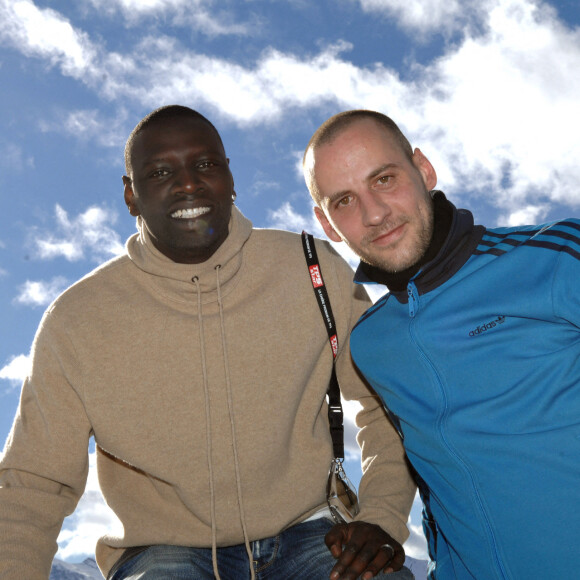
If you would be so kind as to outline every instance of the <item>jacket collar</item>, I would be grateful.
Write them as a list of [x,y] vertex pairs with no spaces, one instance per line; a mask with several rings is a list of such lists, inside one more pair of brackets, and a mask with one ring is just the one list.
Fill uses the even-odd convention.
[[[452,213],[451,227],[439,251],[433,259],[425,264],[410,280],[414,282],[420,295],[428,292],[438,287],[451,278],[462,267],[472,254],[481,239],[485,230],[484,226],[476,226],[471,212],[465,209],[457,209],[452,203],[447,200],[442,192],[436,192],[440,202],[447,204]],[[385,284],[385,276],[383,271],[377,268],[361,262],[356,271],[354,280],[358,283],[380,283]],[[400,303],[406,303],[408,298],[406,290],[390,291]]]

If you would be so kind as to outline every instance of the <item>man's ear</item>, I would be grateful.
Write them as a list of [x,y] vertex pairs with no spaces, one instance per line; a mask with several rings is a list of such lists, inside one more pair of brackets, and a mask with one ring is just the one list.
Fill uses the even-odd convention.
[[324,231],[326,235],[331,241],[336,242],[341,242],[342,238],[336,232],[325,214],[319,207],[315,206],[314,209],[315,214]]
[[230,166],[230,159],[228,158],[226,158],[228,169],[230,173],[231,182],[232,182],[233,199],[235,200],[237,197],[237,193],[234,191],[235,187],[235,183],[233,175],[229,166]]
[[124,199],[127,206],[131,215],[136,217],[141,214],[135,202],[135,196],[132,185],[132,182],[130,178],[124,175],[122,179],[124,186]]
[[427,189],[429,191],[433,190],[437,183],[437,177],[435,169],[424,154],[417,147],[413,154],[413,164],[420,173]]

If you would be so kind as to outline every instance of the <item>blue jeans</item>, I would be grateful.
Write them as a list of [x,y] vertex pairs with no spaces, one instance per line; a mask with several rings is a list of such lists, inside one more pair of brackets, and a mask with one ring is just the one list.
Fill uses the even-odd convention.
[[[254,560],[253,565],[257,580],[328,580],[332,568],[336,562],[324,542],[324,537],[333,524],[324,517],[293,526],[275,537],[250,542]],[[153,545],[145,548],[119,566],[115,566],[107,580],[214,580],[211,549],[161,545]],[[217,552],[219,572],[222,580],[249,580],[250,572],[248,556],[244,544],[228,547],[218,548]],[[404,567],[401,571],[386,575],[381,573],[375,577],[393,580],[413,580],[414,576],[410,570]]]

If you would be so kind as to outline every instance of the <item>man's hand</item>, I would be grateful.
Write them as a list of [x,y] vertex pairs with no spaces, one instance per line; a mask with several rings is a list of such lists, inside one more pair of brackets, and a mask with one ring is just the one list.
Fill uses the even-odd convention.
[[339,560],[330,573],[330,580],[356,580],[360,576],[362,580],[369,580],[382,570],[387,573],[400,570],[405,560],[405,553],[403,547],[380,527],[376,525],[358,521],[347,524],[337,524],[325,535],[325,542],[334,557]]

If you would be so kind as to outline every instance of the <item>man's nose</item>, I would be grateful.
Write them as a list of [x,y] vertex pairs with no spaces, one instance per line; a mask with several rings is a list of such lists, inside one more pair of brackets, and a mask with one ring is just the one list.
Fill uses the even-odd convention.
[[375,226],[380,225],[387,219],[391,212],[391,208],[390,205],[383,195],[373,192],[368,192],[361,198],[362,212],[362,218],[364,226]]
[[175,174],[172,188],[174,192],[179,192],[181,191],[189,193],[198,189],[201,183],[200,177],[195,167],[181,167]]

